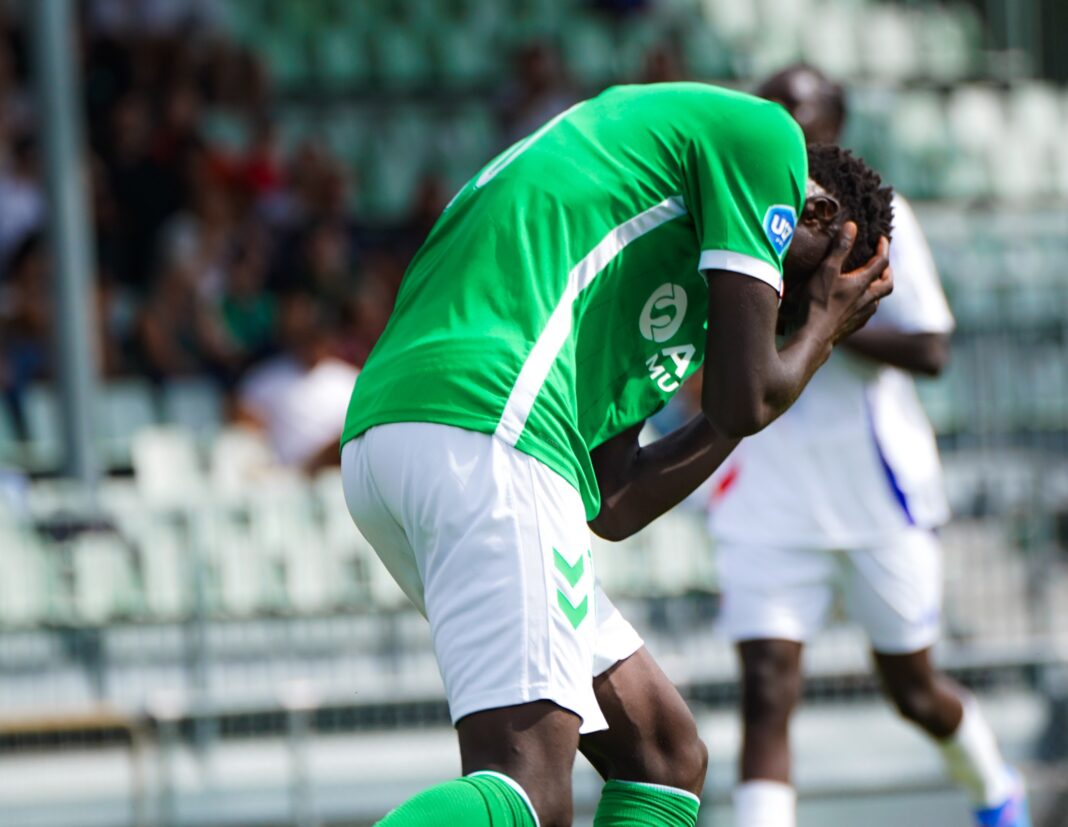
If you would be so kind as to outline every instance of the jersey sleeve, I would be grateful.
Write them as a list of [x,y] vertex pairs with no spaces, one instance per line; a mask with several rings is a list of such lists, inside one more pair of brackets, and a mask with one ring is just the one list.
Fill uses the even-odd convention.
[[742,273],[765,282],[782,295],[782,260],[792,239],[803,203],[808,170],[804,137],[798,125],[781,106],[751,98],[737,106],[712,129],[705,129],[692,140],[683,168],[683,198],[695,224],[701,251],[699,267],[703,271],[718,269]]
[[907,333],[949,333],[954,329],[955,323],[942,288],[932,254],[916,218],[907,202],[895,194],[894,203],[893,236],[890,247],[890,264],[894,280],[894,291],[881,302],[870,324],[875,327],[881,326],[892,327]]

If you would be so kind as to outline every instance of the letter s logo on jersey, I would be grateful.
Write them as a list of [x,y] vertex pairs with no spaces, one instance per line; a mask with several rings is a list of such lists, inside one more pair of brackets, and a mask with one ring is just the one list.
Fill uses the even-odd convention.
[[796,224],[796,213],[793,208],[785,205],[774,205],[768,208],[763,221],[763,228],[777,255],[781,257],[789,245],[794,235]]
[[683,323],[688,303],[686,291],[681,285],[665,283],[655,289],[645,304],[639,320],[639,330],[645,339],[658,343],[666,342],[677,332]]

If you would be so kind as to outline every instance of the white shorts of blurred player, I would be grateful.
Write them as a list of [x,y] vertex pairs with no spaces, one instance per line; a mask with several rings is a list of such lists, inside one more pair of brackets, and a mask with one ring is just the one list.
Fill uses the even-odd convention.
[[903,530],[882,546],[845,552],[820,549],[775,548],[728,543],[718,547],[718,564],[724,601],[719,624],[733,642],[761,639],[781,639],[806,642],[822,627],[833,604],[836,591],[841,591],[846,614],[865,629],[875,651],[884,654],[908,654],[931,647],[939,638],[943,587],[941,548],[933,532],[913,527]]
[[583,734],[608,727],[593,691],[592,679],[640,649],[643,641],[603,593],[594,576],[590,539],[583,504],[577,490],[545,465],[490,435],[432,423],[394,423],[375,427],[343,446],[342,475],[347,505],[356,524],[402,589],[428,620],[453,722],[475,712],[547,699],[579,715]]

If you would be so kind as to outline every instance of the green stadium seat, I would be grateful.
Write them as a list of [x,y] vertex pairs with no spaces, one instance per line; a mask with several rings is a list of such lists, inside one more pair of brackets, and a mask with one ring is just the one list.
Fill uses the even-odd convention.
[[1004,103],[998,91],[990,87],[975,84],[956,88],[950,94],[947,104],[947,115],[952,138],[955,143],[970,150],[983,150],[995,144],[1006,129],[1006,116]]
[[[916,47],[915,29],[922,28],[922,17],[892,5],[875,6],[853,19],[855,35],[860,47],[860,63],[865,74],[874,78],[880,78],[897,83],[915,77],[921,73],[922,69]],[[836,51],[839,44],[835,44],[829,51]]]
[[209,379],[200,377],[183,379],[171,379],[164,385],[162,399],[163,423],[180,426],[187,429],[199,437],[209,437],[219,430],[224,419],[222,395],[216,383]]
[[56,388],[51,384],[39,383],[28,388],[23,399],[28,440],[26,460],[32,469],[39,470],[53,470],[59,466],[63,453],[59,401]]
[[815,7],[802,31],[801,38],[801,50],[803,59],[835,78],[855,78],[860,72],[860,46],[857,35],[863,16],[847,8],[827,5]]
[[[412,154],[408,155],[399,147],[391,143],[389,129],[383,129],[370,144],[360,176],[362,208],[385,219],[395,219],[403,215],[410,205],[416,184],[423,173],[426,162],[424,146],[410,137],[401,138],[401,146],[407,146]],[[405,133],[402,129],[392,134],[400,137]]]
[[47,560],[43,548],[33,536],[14,526],[7,525],[0,527],[0,629],[36,626],[48,620],[51,582],[47,569]]
[[124,467],[130,464],[130,439],[141,429],[158,424],[159,419],[151,387],[144,380],[128,379],[105,383],[98,390],[95,432],[106,462],[113,467]]
[[949,83],[965,79],[972,75],[977,65],[981,39],[981,25],[975,17],[974,9],[958,4],[950,8],[941,9],[933,6],[925,7],[922,25],[915,31],[924,72],[927,76],[941,83]]
[[598,19],[576,15],[561,32],[561,49],[565,64],[578,82],[587,88],[596,88],[617,81],[619,68],[616,59],[615,47],[611,33]]
[[6,401],[0,401],[0,465],[7,463],[18,465],[23,463],[23,446],[15,427],[15,423],[10,409]]
[[277,465],[275,454],[263,434],[244,427],[226,427],[211,440],[209,461],[211,486],[214,493],[227,502],[240,502],[247,499],[251,486],[264,479]]
[[112,533],[92,532],[78,536],[71,542],[72,577],[71,610],[76,621],[93,625],[101,624],[118,617],[128,617],[142,612],[144,607],[132,563],[130,550],[120,537]]
[[435,58],[435,77],[444,87],[464,89],[485,84],[493,78],[500,62],[496,43],[481,34],[480,30],[472,26],[452,23],[443,23],[436,28],[431,39],[431,49]]
[[748,40],[757,33],[760,22],[758,9],[754,3],[742,2],[735,0],[701,0],[701,6],[705,17],[714,29],[730,40]]
[[371,61],[366,39],[346,29],[327,29],[317,36],[315,43],[315,53],[317,61],[317,76],[326,91],[334,93],[346,91],[365,86],[370,82],[371,70]]
[[729,77],[734,75],[733,54],[727,43],[721,38],[711,26],[696,22],[682,33],[683,51],[686,66],[690,74],[697,78],[710,79]]
[[393,90],[411,89],[426,84],[432,78],[432,68],[425,36],[393,26],[384,25],[372,34],[370,41],[373,75],[383,87]]
[[309,45],[303,35],[282,29],[272,28],[262,32],[256,44],[258,51],[263,57],[276,84],[283,90],[290,90],[309,86],[313,78]]
[[187,430],[173,426],[163,426],[142,430],[132,438],[131,456],[135,480],[142,495],[150,506],[169,507],[182,507],[206,500],[211,494],[205,488],[193,435]]

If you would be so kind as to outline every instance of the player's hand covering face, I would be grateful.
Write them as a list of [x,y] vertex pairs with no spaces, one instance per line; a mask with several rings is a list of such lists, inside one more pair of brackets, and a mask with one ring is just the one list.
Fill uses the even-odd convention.
[[857,226],[852,222],[846,222],[839,230],[829,252],[806,283],[798,289],[792,299],[796,304],[796,318],[825,324],[834,344],[862,327],[874,313],[880,300],[892,291],[892,275],[889,265],[889,241],[885,237],[881,238],[875,254],[867,263],[852,271],[843,273],[842,269],[853,247],[857,234]]

